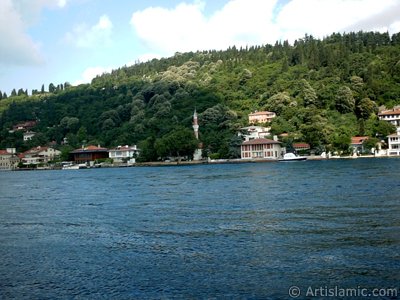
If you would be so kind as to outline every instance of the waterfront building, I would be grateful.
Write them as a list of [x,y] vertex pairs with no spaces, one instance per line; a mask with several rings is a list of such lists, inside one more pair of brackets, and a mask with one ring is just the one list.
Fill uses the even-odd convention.
[[243,142],[241,146],[241,159],[277,159],[281,157],[282,150],[281,143],[275,140],[267,139],[263,138],[255,139]]
[[387,150],[388,155],[393,156],[400,156],[400,127],[398,127],[397,130],[397,132],[388,136],[388,152]]
[[109,150],[106,148],[100,147],[100,145],[96,146],[92,145],[88,145],[90,146],[79,148],[69,153],[71,153],[73,157],[73,161],[78,164],[85,163],[89,163],[99,159],[102,159],[109,158]]
[[390,110],[386,110],[379,112],[378,116],[380,120],[383,120],[389,122],[395,126],[396,126],[397,132],[388,136],[388,150],[387,152],[389,156],[399,156],[400,154],[400,108],[397,107]]
[[249,123],[250,124],[264,123],[268,123],[272,121],[276,116],[277,115],[273,112],[265,111],[256,112],[258,111],[255,112],[248,115]]
[[366,136],[354,136],[356,137],[351,137],[351,145],[350,145],[353,151],[353,153],[363,153],[365,149],[364,148],[363,143],[370,137]]
[[124,146],[119,146],[113,149],[110,149],[108,153],[109,153],[109,158],[114,159],[112,160],[116,163],[121,163],[125,162],[129,164],[133,164],[136,163],[135,157],[136,159],[137,155],[138,157],[139,151],[136,145],[130,146],[126,145]]
[[0,170],[12,170],[16,168],[20,160],[16,154],[16,149],[14,148],[8,148],[5,150],[0,150]]
[[50,147],[45,147],[39,146],[28,150],[20,154],[19,157],[23,165],[32,165],[47,164],[47,163],[56,159],[61,155],[61,151],[55,149]]

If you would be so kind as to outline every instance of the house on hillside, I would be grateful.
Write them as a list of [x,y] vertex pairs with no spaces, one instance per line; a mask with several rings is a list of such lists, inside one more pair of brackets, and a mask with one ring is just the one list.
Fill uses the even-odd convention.
[[257,138],[259,139],[255,139],[243,142],[241,146],[241,159],[279,159],[282,155],[282,150],[281,143],[277,141],[269,139],[261,138]]
[[14,148],[8,148],[5,150],[0,150],[0,170],[12,170],[16,168],[20,160],[16,154],[16,149]]
[[398,128],[400,127],[400,108],[393,108],[395,109],[388,110],[384,110],[378,113],[378,115],[379,119],[385,121],[389,122]]
[[28,132],[24,132],[23,135],[23,140],[25,141],[32,140],[32,139],[36,134],[37,133],[30,131],[26,131]]
[[101,159],[109,158],[109,151],[107,148],[103,148],[99,146],[89,145],[90,146],[80,148],[75,150],[69,153],[73,156],[73,161],[78,164],[84,163],[88,163]]
[[299,143],[293,143],[293,145],[292,145],[294,150],[297,151],[304,151],[309,150],[311,149],[310,144],[302,142],[297,142]]
[[30,121],[21,122],[17,124],[14,125],[12,130],[10,131],[28,131],[30,130],[37,125],[37,121],[33,120],[30,120]]
[[238,136],[242,137],[245,141],[248,141],[253,139],[264,138],[268,137],[270,134],[270,127],[256,126],[254,125],[246,127],[240,128],[240,131],[238,132]]
[[255,112],[248,115],[249,123],[250,124],[264,123],[268,123],[272,121],[276,116],[277,115],[273,112],[265,111],[261,111],[259,112]]
[[50,147],[45,147],[39,146],[31,149],[20,154],[19,153],[19,157],[22,163],[27,166],[29,165],[33,165],[46,164],[56,159],[61,155],[61,151],[55,149]]
[[130,146],[126,145],[124,146],[119,146],[113,149],[109,149],[109,158],[114,159],[112,160],[116,163],[121,163],[125,162],[129,164],[133,164],[137,161],[134,159],[138,156],[139,152],[139,150],[136,145]]

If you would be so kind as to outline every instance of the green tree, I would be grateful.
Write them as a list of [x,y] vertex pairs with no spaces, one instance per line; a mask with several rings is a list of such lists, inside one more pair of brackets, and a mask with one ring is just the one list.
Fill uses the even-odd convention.
[[377,145],[379,144],[380,140],[378,138],[374,137],[369,137],[368,139],[364,140],[363,144],[363,148],[369,152],[371,152],[372,149],[377,149]]
[[361,119],[366,120],[373,114],[377,113],[378,111],[378,107],[375,102],[368,98],[362,98],[364,99],[360,100],[356,107],[356,113],[357,117]]
[[270,97],[267,101],[265,107],[269,110],[279,115],[287,106],[292,107],[293,107],[297,106],[297,102],[293,99],[290,97],[289,93],[285,92],[280,92]]
[[335,133],[331,138],[331,142],[333,149],[339,151],[340,154],[350,154],[351,135],[349,133],[346,129],[347,128],[339,128],[338,132]]
[[304,79],[302,79],[301,82],[302,92],[302,96],[304,101],[304,105],[307,107],[312,105],[316,106],[318,98],[314,88],[312,88],[308,81]]
[[192,130],[182,127],[178,127],[166,135],[161,138],[156,140],[155,144],[155,148],[157,153],[159,157],[163,157],[172,156],[180,158],[185,156],[192,157],[195,150],[198,146],[198,142],[194,135]]
[[152,135],[146,139],[138,144],[140,150],[139,155],[137,161],[140,162],[156,161],[158,158],[157,152],[155,148],[155,139]]
[[387,137],[389,135],[395,132],[396,132],[396,127],[392,124],[386,121],[380,120],[373,116],[368,119],[365,123],[365,134],[371,137],[379,137],[383,139]]
[[52,93],[56,92],[56,88],[54,84],[52,83],[50,83],[49,86],[49,92]]
[[344,86],[340,88],[339,89],[336,96],[336,101],[335,105],[337,110],[341,113],[346,113],[353,112],[355,107],[355,101],[352,92],[350,88],[346,86]]
[[76,133],[79,128],[79,126],[80,122],[78,118],[74,117],[64,117],[60,122],[60,126],[67,131],[65,132]]

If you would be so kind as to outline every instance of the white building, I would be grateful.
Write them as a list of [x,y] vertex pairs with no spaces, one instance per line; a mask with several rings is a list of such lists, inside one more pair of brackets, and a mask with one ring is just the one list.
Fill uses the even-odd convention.
[[260,139],[255,139],[243,142],[241,146],[241,159],[277,159],[281,157],[282,151],[281,143],[277,141],[263,138],[258,138]]
[[119,146],[113,149],[109,149],[109,158],[114,159],[112,160],[116,163],[121,163],[125,162],[129,164],[133,164],[136,163],[136,158],[139,154],[139,150],[136,145],[130,146],[126,145],[124,146]]
[[397,132],[388,136],[388,155],[395,156],[393,155],[399,156],[400,154],[400,127],[398,127],[397,130]]
[[16,149],[14,148],[8,148],[5,150],[0,150],[0,170],[11,170],[17,167],[19,160],[18,156],[16,154]]
[[24,132],[23,135],[23,140],[26,141],[31,140],[36,134],[37,133],[30,131],[26,131],[28,132]]
[[389,122],[395,126],[396,126],[397,130],[397,132],[388,136],[388,150],[387,152],[389,156],[399,156],[400,154],[400,108],[393,108],[395,109],[382,111],[378,114],[379,119],[382,120]]
[[268,123],[272,121],[272,119],[276,117],[276,114],[273,112],[265,111],[261,111],[259,112],[255,112],[248,115],[249,120],[249,124],[264,123]]
[[385,121],[389,122],[398,128],[400,127],[400,108],[396,108],[389,110],[385,110],[378,113],[378,115],[379,119]]
[[56,159],[61,155],[61,151],[48,147],[43,147],[40,146],[33,148],[21,154],[20,153],[20,158],[23,164],[26,165],[31,165],[46,164]]
[[247,141],[260,138],[265,138],[269,136],[270,134],[270,127],[256,126],[252,125],[254,126],[250,126],[241,128],[239,134],[237,135],[243,137],[245,141]]

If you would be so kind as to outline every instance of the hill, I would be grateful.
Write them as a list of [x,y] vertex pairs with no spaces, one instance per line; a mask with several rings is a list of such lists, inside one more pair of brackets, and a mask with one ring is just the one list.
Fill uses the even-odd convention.
[[[177,53],[172,57],[123,67],[93,79],[91,84],[74,87],[67,84],[51,85],[48,92],[35,90],[30,97],[22,90],[6,98],[2,95],[0,101],[0,148],[16,147],[20,152],[34,146],[52,143],[66,151],[82,144],[100,144],[108,147],[126,144],[139,144],[143,151],[141,160],[154,160],[170,152],[179,137],[187,139],[191,126],[191,118],[195,108],[199,114],[200,138],[207,153],[217,157],[234,157],[238,155],[237,147],[241,142],[236,135],[236,130],[247,124],[247,114],[256,110],[268,110],[276,112],[278,116],[271,124],[273,134],[290,133],[284,142],[303,141],[320,150],[332,149],[347,150],[351,136],[364,135],[384,137],[394,129],[376,118],[379,106],[390,108],[400,103],[400,33],[390,37],[388,33],[364,32],[343,34],[335,33],[321,40],[308,35],[291,45],[286,41],[271,45],[243,48],[232,47],[224,51],[208,51],[184,53]],[[28,120],[39,120],[34,130],[37,134],[32,141],[23,142],[21,131],[9,132],[16,123]],[[69,146],[62,145],[65,137]]]

